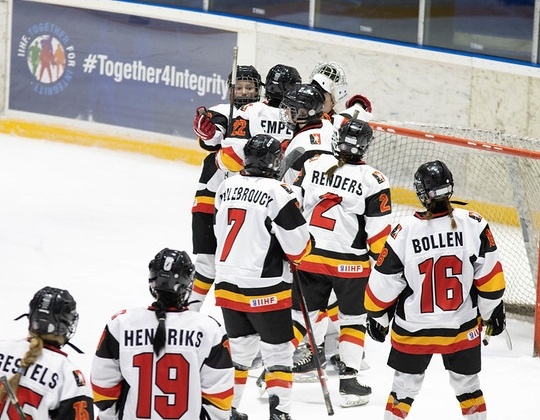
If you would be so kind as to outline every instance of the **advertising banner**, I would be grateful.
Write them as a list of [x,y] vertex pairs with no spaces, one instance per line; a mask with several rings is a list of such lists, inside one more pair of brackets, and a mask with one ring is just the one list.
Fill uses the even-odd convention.
[[227,78],[231,70],[232,52],[236,42],[236,33],[150,18],[16,0],[13,4],[9,98],[9,109],[76,119],[80,119],[166,134],[193,137],[192,122],[197,106],[209,106],[228,101]]

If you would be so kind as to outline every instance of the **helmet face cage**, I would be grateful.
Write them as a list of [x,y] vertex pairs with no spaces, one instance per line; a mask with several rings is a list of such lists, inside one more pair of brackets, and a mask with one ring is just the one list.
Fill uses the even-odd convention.
[[151,294],[156,298],[159,291],[173,293],[178,295],[180,303],[183,305],[187,304],[192,288],[195,268],[188,254],[184,251],[179,251],[167,248],[162,249],[149,264],[149,285]]
[[344,99],[347,95],[347,83],[344,70],[340,64],[333,61],[318,64],[313,70],[310,76],[310,79],[317,82],[326,92],[330,93],[334,102],[338,102]]
[[259,134],[252,137],[244,146],[244,173],[248,175],[268,177],[276,178],[280,172],[283,155],[280,142],[269,134]]
[[321,90],[315,86],[310,84],[299,84],[292,87],[285,95],[280,105],[280,119],[292,129],[298,124],[306,124],[320,120],[323,113],[323,107],[325,99]]
[[303,83],[302,82],[301,76],[296,68],[280,64],[278,64],[271,68],[268,73],[266,78],[265,87],[266,97],[271,100],[277,100],[281,101],[286,92],[290,90],[294,85]]
[[50,334],[56,336],[63,337],[67,343],[71,339],[75,332],[77,327],[79,316],[76,310],[76,302],[70,293],[66,290],[49,287],[44,287],[36,293],[30,303],[29,320],[29,331],[39,335]]
[[[239,65],[237,69],[234,97],[234,106],[238,108],[250,103],[260,101],[260,93],[262,82],[261,76],[255,68],[254,66]],[[229,74],[228,79],[228,87],[231,89],[232,74]]]
[[335,157],[344,161],[353,163],[361,161],[373,138],[373,131],[367,122],[356,119],[350,119],[339,128],[339,136],[335,136],[332,140],[332,145],[333,153]]
[[420,166],[414,176],[414,188],[418,198],[422,204],[426,207],[435,200],[447,199],[452,196],[454,183],[452,173],[444,163],[438,160],[436,161],[428,162]]

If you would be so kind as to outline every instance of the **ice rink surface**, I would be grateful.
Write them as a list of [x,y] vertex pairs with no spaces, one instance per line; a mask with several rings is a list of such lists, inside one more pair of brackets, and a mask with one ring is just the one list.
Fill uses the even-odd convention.
[[[111,315],[120,309],[151,304],[152,300],[147,288],[147,269],[149,260],[164,247],[183,249],[191,253],[191,207],[199,172],[199,167],[135,154],[21,138],[0,134],[0,260],[2,283],[0,302],[1,339],[23,338],[28,327],[26,320],[12,321],[19,315],[27,312],[30,299],[39,288],[47,285],[68,289],[77,300],[80,319],[78,330],[72,342],[86,352],[82,356],[66,346],[66,351],[88,376],[92,357],[103,327]],[[514,350],[508,350],[503,336],[493,337],[489,345],[483,348],[483,367],[481,381],[490,420],[527,420],[539,417],[535,402],[540,394],[540,358],[533,358],[533,327],[531,323],[509,318],[508,323]],[[327,369],[328,385],[335,411],[334,419],[382,419],[384,407],[392,381],[393,371],[385,365],[390,343],[377,343],[366,337],[367,361],[371,368],[362,372],[359,380],[373,388],[370,404],[361,407],[341,408],[338,404],[338,377],[329,365]],[[440,358],[435,356],[428,370],[422,391],[415,401],[408,419],[415,420],[431,419],[446,420],[462,418]],[[293,420],[327,418],[320,383],[294,384]],[[261,370],[255,370],[250,375],[240,410],[254,419],[268,418],[267,397],[260,397],[254,382]],[[219,318],[220,314],[210,297],[201,309]]]

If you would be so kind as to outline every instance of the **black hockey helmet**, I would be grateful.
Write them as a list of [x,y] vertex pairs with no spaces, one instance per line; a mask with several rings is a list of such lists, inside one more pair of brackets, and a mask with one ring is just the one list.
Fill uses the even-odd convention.
[[452,174],[448,167],[440,160],[432,161],[420,165],[414,176],[414,188],[418,198],[422,204],[426,207],[436,200],[448,199],[452,196],[453,192],[454,183]]
[[294,85],[302,83],[302,79],[297,69],[293,67],[281,64],[277,64],[270,69],[266,78],[265,87],[266,97],[270,100],[281,101],[286,92],[290,90]]
[[333,138],[332,143],[333,155],[337,158],[349,163],[353,163],[361,161],[373,138],[373,131],[368,123],[358,119],[350,119],[339,128],[339,136]]
[[257,134],[247,141],[244,147],[244,173],[248,175],[268,177],[276,178],[279,174],[283,155],[280,142],[269,134]]
[[285,95],[280,105],[280,119],[287,124],[290,128],[294,128],[298,124],[306,124],[320,120],[323,114],[323,107],[325,100],[323,91],[317,86],[310,84],[297,84],[292,87]]
[[178,294],[181,305],[186,305],[191,293],[195,268],[188,254],[184,251],[179,251],[167,248],[163,248],[149,263],[149,286],[151,294],[156,298],[159,291]]
[[44,335],[48,334],[64,338],[64,343],[68,341],[74,334],[77,327],[79,316],[76,309],[76,302],[70,293],[66,290],[56,288],[47,286],[36,292],[29,305],[29,331],[38,335]]
[[[261,76],[254,66],[250,65],[237,65],[236,84],[240,81],[250,81],[254,83],[255,88],[255,92],[253,96],[247,97],[240,97],[235,94],[234,101],[234,105],[238,108],[249,103],[256,102],[260,100],[260,93],[262,82]],[[227,80],[229,89],[231,88],[232,73],[230,73]]]

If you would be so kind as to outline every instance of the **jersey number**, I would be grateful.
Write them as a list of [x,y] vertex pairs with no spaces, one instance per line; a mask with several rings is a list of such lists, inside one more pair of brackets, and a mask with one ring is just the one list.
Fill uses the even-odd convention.
[[225,240],[221,254],[220,261],[225,261],[229,254],[240,230],[245,220],[246,213],[246,209],[230,208],[228,211],[228,225],[232,225],[232,226]]
[[[19,386],[16,393],[17,394],[18,402],[21,407],[32,407],[36,409],[38,408],[42,400],[43,396],[32,390],[28,388],[23,386]],[[2,402],[0,402],[0,417],[6,410],[9,419],[16,419],[20,418],[17,410],[14,405],[9,403],[9,399],[8,401],[7,398]],[[27,420],[31,420],[34,418],[30,415],[25,413]]]
[[342,201],[342,197],[332,193],[326,193],[320,196],[321,201],[317,204],[313,210],[313,213],[310,220],[310,225],[313,226],[328,230],[333,231],[336,223],[335,219],[327,217],[324,214],[333,207],[339,205]]
[[[154,361],[154,353],[141,353],[133,357],[133,366],[139,369],[139,378],[136,414],[138,418],[152,418],[152,403],[154,406],[154,411],[160,415],[162,419],[177,419],[182,417],[188,410],[189,364],[182,354],[164,354],[155,364],[155,371],[153,371]],[[152,393],[153,383],[164,395],[157,395],[152,397]]]
[[462,275],[462,262],[457,256],[443,256],[434,261],[433,258],[428,259],[419,264],[419,272],[425,276],[422,283],[421,308],[421,313],[430,313],[434,312],[434,304],[444,311],[452,311],[458,309],[463,302],[462,285],[457,275]]

